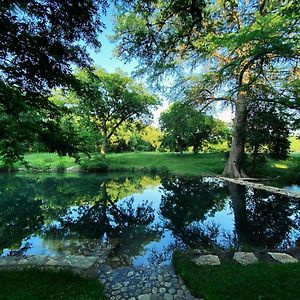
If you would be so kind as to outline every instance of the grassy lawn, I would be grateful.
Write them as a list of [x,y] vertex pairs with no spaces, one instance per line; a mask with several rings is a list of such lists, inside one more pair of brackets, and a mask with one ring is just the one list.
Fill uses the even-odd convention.
[[269,159],[266,164],[258,165],[255,175],[259,178],[274,177],[272,178],[278,177],[275,181],[265,182],[267,184],[277,186],[283,186],[293,184],[300,184],[300,153],[292,153],[288,160],[282,161],[275,160]]
[[[62,168],[71,167],[76,165],[74,158],[73,158],[66,156],[59,156],[58,154],[54,153],[29,153],[24,156],[26,162],[27,162],[30,167],[41,169],[58,168]],[[17,163],[15,167],[22,167],[21,163]]]
[[183,154],[151,152],[144,152],[142,153],[133,153],[113,154],[107,155],[107,161],[109,168],[113,170],[121,168],[128,169],[147,169],[151,171],[167,171],[177,175],[192,175],[196,176],[221,174],[224,168],[226,161],[225,155],[218,153],[201,153],[196,155],[192,154]]
[[58,272],[52,271],[25,270],[23,271],[0,271],[0,300],[28,300],[53,299],[76,300],[99,300],[106,299],[104,292],[103,286],[99,283],[97,279],[85,279],[69,272],[62,271]]
[[175,252],[173,259],[176,271],[178,272],[195,297],[202,297],[206,300],[222,300],[226,299],[243,300],[291,300],[300,299],[300,263],[292,264],[260,263],[253,265],[244,266],[233,263],[225,263],[218,266],[198,266],[193,263],[186,257],[178,252]]
[[[105,159],[95,156],[82,162],[81,168],[87,171],[96,171],[100,172],[113,171],[148,171],[158,173],[164,173],[169,172],[176,175],[193,176],[217,175],[222,173],[227,160],[224,153],[201,153],[196,155],[189,153],[182,154],[172,153],[150,152],[136,152],[132,153],[108,154]],[[276,180],[264,183],[276,186],[283,186],[293,184],[300,184],[300,152],[291,154],[288,160],[284,161],[279,161],[268,159],[266,163],[257,164],[255,174],[251,174],[258,178],[276,178]],[[59,156],[53,153],[31,153],[25,155],[25,159],[30,167],[43,170],[53,168],[59,171],[63,171],[68,167],[80,166],[75,163],[73,158]],[[22,167],[21,163],[17,163],[15,167]]]

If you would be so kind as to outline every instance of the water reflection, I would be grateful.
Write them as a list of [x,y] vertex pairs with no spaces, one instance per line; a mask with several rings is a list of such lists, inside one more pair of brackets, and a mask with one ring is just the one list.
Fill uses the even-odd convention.
[[223,185],[222,181],[216,179],[212,180],[208,178],[166,178],[162,180],[162,187],[163,193],[161,203],[161,213],[165,220],[165,226],[171,230],[177,238],[179,238],[186,245],[194,247],[203,247],[216,246],[216,239],[218,235],[218,226],[214,224],[203,226],[203,223],[208,216],[213,216],[216,212],[224,209],[227,192]]
[[5,255],[22,253],[27,254],[48,254],[60,252],[79,253],[96,249],[102,241],[108,239],[116,241],[117,246],[111,258],[122,257],[122,263],[147,264],[169,261],[173,249],[177,247],[217,248],[221,249],[278,248],[292,247],[300,234],[299,221],[300,203],[295,199],[247,188],[213,178],[181,178],[118,174],[108,177],[96,175],[31,175],[0,175],[0,254]]
[[230,183],[227,183],[231,198],[235,219],[235,228],[238,239],[238,245],[244,245],[271,248],[286,248],[293,245],[294,241],[290,238],[290,234],[299,230],[300,205],[299,200],[276,194],[271,194],[262,190],[248,189],[243,186]]

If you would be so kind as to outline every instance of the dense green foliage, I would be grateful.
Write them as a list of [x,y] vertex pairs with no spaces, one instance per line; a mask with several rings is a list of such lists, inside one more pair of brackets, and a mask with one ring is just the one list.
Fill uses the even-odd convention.
[[292,264],[260,263],[253,265],[244,266],[233,263],[224,263],[219,266],[197,266],[181,253],[177,252],[173,257],[175,268],[191,291],[195,296],[210,300],[232,299],[243,300],[262,299],[279,300],[284,299],[289,300],[298,299],[300,295],[300,281],[299,277],[300,263]]
[[135,82],[129,77],[121,73],[122,72],[109,74],[102,69],[97,69],[91,73],[87,70],[78,72],[76,76],[79,81],[79,83],[75,90],[71,91],[66,97],[64,102],[72,106],[75,114],[79,119],[79,123],[84,127],[95,132],[95,143],[96,149],[100,149],[102,154],[106,154],[107,146],[111,138],[124,122],[128,125],[140,119],[146,119],[150,117],[150,108],[157,104],[157,98],[149,93],[142,85]]
[[294,109],[299,110],[299,50],[300,46],[299,41],[300,24],[299,19],[299,1],[290,0],[282,1],[234,1],[228,0],[205,2],[207,1],[147,1],[142,4],[138,1],[120,1],[119,11],[116,21],[115,32],[115,39],[118,44],[117,50],[120,57],[129,60],[136,58],[140,63],[140,70],[155,76],[164,74],[169,70],[177,70],[186,71],[188,66],[192,66],[193,70],[200,71],[198,76],[188,76],[187,80],[182,80],[182,72],[177,73],[184,85],[188,98],[202,104],[204,108],[217,101],[221,101],[233,104],[235,111],[235,116],[230,155],[224,173],[228,177],[242,177],[247,176],[244,171],[244,152],[245,146],[248,104],[253,101],[261,101],[275,103]]
[[257,158],[263,159],[267,153],[271,158],[278,159],[287,159],[288,157],[290,144],[289,139],[291,124],[291,116],[281,107],[276,107],[275,105],[266,103],[257,102],[255,103],[250,103],[248,107],[247,137],[246,142],[246,146],[252,153],[253,169],[255,166]]
[[161,131],[153,126],[149,125],[139,122],[129,123],[125,122],[124,124],[120,126],[112,136],[109,142],[108,147],[108,151],[117,153],[121,152],[148,151],[155,151],[160,150],[161,140],[163,135]]
[[80,300],[105,300],[104,288],[97,279],[85,279],[66,271],[61,271],[57,272],[53,271],[41,271],[32,269],[34,270],[16,271],[1,271],[0,274],[1,288],[0,292],[2,300],[20,300],[18,299],[27,300],[53,299]]
[[222,138],[226,139],[229,134],[229,130],[226,125],[226,124],[221,121],[216,120],[212,117],[205,114],[197,110],[195,106],[191,103],[174,102],[166,112],[162,113],[160,120],[160,125],[164,134],[163,139],[163,146],[169,148],[173,151],[179,151],[181,153],[189,147],[193,147],[193,152],[197,154],[199,150],[202,150],[205,145],[219,142]]
[[71,70],[74,65],[82,67],[91,65],[91,61],[86,46],[99,50],[101,45],[98,36],[103,27],[101,17],[107,8],[107,1],[103,0],[59,1],[45,0],[47,1],[2,1],[0,5],[0,25],[1,29],[0,38],[0,156],[5,160],[6,164],[10,164],[22,155],[34,141],[39,141],[47,145],[50,151],[56,150],[63,154],[75,154],[79,149],[72,129],[63,128],[60,121],[61,115],[67,113],[67,109],[63,111],[47,99],[51,89],[58,86],[69,86],[76,82]]

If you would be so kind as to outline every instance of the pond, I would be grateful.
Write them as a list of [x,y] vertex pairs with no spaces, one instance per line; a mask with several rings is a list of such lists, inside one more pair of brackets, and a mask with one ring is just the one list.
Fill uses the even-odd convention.
[[169,264],[173,249],[191,247],[208,249],[217,248],[221,250],[248,249],[284,249],[297,246],[300,235],[300,202],[295,199],[225,182],[212,177],[192,178],[169,176],[162,177],[139,174],[113,174],[108,176],[92,174],[83,175],[79,174],[0,174],[0,256],[21,254],[26,255],[36,254],[79,253],[91,253],[98,244],[114,241],[119,246],[115,248],[114,257],[120,257],[123,264],[147,265],[159,262]]

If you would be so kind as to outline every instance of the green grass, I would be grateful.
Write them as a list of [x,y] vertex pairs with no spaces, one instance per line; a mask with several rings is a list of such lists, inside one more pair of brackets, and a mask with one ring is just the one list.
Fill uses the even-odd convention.
[[288,160],[283,161],[268,159],[266,164],[257,165],[256,171],[255,173],[255,177],[260,178],[265,178],[272,177],[277,179],[273,181],[265,182],[265,184],[277,186],[283,186],[293,184],[300,184],[300,153],[294,153],[290,155]]
[[[34,168],[46,170],[52,168],[64,170],[62,169],[69,167],[76,166],[75,159],[67,156],[59,156],[58,154],[54,153],[28,153],[24,157],[30,168]],[[21,163],[19,161],[16,165],[16,167],[22,167]]]
[[[184,154],[153,152],[136,152],[132,153],[108,154],[105,159],[98,156],[93,156],[92,159],[86,159],[82,161],[81,166],[82,170],[94,172],[131,171],[138,171],[158,173],[171,173],[176,175],[189,176],[194,176],[217,175],[222,173],[226,163],[226,159],[224,153],[217,152],[215,153],[201,153],[196,155],[189,153]],[[271,185],[278,186],[283,186],[293,184],[300,184],[300,153],[292,153],[287,161],[276,161],[268,158],[267,163],[258,163],[254,174],[248,174],[258,178],[277,178],[276,180],[264,183]],[[68,167],[79,166],[71,157],[62,157],[52,153],[31,153],[25,155],[25,159],[28,163],[31,169],[47,170],[52,169],[59,171],[63,171]],[[21,167],[21,163],[17,163],[15,167]]]
[[300,263],[292,264],[260,263],[253,265],[244,266],[233,263],[224,263],[219,266],[198,266],[191,262],[188,257],[176,251],[173,258],[176,271],[178,272],[194,296],[202,297],[206,300],[223,300],[227,299],[242,300],[253,300],[257,299],[264,300],[291,300],[300,299]]
[[293,154],[293,152],[300,153],[300,139],[294,136],[293,136],[289,138],[290,143],[291,142],[290,146],[290,150]]
[[118,170],[122,169],[126,170],[130,169],[135,170],[141,170],[145,171],[147,170],[155,172],[169,172],[178,175],[191,175],[195,176],[220,174],[223,170],[226,162],[225,156],[220,153],[203,153],[195,155],[193,154],[180,154],[170,153],[148,152],[142,152],[140,153],[133,153],[111,154],[107,156],[108,170]]
[[0,300],[30,300],[53,299],[76,300],[99,300],[106,299],[103,286],[99,283],[97,279],[86,279],[66,271],[54,272],[56,271],[41,271],[30,269],[32,270],[16,271],[0,271]]
[[[148,171],[158,173],[164,173],[168,172],[179,175],[214,175],[219,174],[223,171],[226,161],[224,154],[220,153],[203,153],[195,155],[193,154],[183,154],[152,152],[136,152],[132,153],[108,154],[105,159],[98,156],[93,156],[91,160],[86,159],[82,162],[81,166],[83,170],[88,171]],[[26,155],[24,157],[31,169],[47,170],[50,169],[64,169],[68,167],[79,166],[75,162],[73,158],[67,157],[62,157],[53,153],[31,153]],[[19,162],[15,166],[18,168],[23,166]]]

